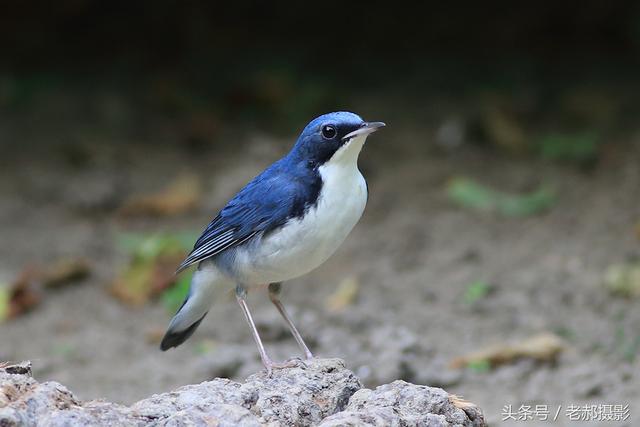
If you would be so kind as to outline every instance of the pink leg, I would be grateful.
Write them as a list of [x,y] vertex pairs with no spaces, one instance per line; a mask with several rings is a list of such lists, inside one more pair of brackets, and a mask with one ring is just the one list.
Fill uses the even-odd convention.
[[295,361],[291,362],[277,363],[273,362],[266,352],[265,348],[260,337],[246,302],[247,291],[242,287],[237,285],[236,290],[236,298],[242,310],[246,320],[250,327],[251,328],[252,334],[258,348],[261,359],[269,377],[275,369],[280,369],[297,366]]
[[297,343],[304,354],[306,359],[312,359],[313,355],[304,341],[285,309],[279,298],[281,287],[281,283],[273,283],[269,285],[269,296],[271,301],[276,307],[284,319],[292,334]]

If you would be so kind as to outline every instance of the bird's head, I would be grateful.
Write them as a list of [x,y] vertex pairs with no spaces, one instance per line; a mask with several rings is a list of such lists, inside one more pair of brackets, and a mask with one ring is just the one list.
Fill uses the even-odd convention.
[[385,126],[383,122],[366,122],[359,116],[350,112],[334,112],[317,117],[306,126],[299,137],[291,153],[297,159],[306,161],[315,166],[320,166],[328,162],[355,162],[362,147],[368,135]]

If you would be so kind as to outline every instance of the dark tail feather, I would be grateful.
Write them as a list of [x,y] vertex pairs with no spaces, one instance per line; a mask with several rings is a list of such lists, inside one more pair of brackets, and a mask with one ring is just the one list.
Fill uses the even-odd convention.
[[160,348],[163,352],[173,347],[177,347],[189,338],[195,331],[206,315],[206,312],[201,318],[187,328],[183,330],[179,331],[174,331],[169,329],[164,336],[161,343]]

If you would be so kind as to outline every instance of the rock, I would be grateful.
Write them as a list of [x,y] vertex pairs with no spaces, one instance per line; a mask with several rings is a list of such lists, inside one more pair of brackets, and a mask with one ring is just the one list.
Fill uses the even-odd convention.
[[363,389],[358,391],[351,397],[345,410],[325,419],[320,425],[324,427],[349,425],[370,426],[485,426],[482,414],[476,406],[448,393],[442,389],[412,384],[399,380],[389,384],[379,386],[375,390]]
[[311,362],[301,362],[298,367],[286,370],[275,371],[270,379],[265,373],[256,374],[248,378],[243,388],[251,390],[257,398],[255,402],[254,411],[260,415],[260,420],[266,422],[278,422],[287,425],[316,425],[323,419],[346,407],[351,396],[363,386],[353,373],[345,368],[344,362],[338,359],[318,359]]
[[485,426],[481,411],[474,405],[459,399],[441,389],[395,381],[372,390],[363,388],[358,378],[338,359],[315,359],[310,361],[296,361],[291,368],[275,370],[271,376],[263,372],[251,376],[243,383],[220,378],[194,385],[185,386],[171,392],[155,395],[129,406],[100,401],[80,401],[61,384],[54,382],[39,383],[32,377],[30,363],[0,367],[0,426],[82,426],[86,425],[177,426],[261,426],[344,426]]

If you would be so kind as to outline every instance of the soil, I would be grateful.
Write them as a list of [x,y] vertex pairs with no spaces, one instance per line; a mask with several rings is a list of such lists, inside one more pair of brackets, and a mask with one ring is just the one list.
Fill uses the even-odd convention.
[[[624,149],[606,149],[595,166],[589,170],[470,145],[448,150],[435,148],[430,127],[391,125],[370,139],[360,159],[360,166],[369,183],[370,197],[364,217],[339,251],[325,265],[305,277],[284,285],[283,300],[315,354],[325,357],[341,357],[370,387],[398,378],[445,388],[482,407],[489,423],[500,424],[504,405],[547,405],[552,414],[562,404],[558,425],[571,423],[565,415],[568,405],[601,404],[630,404],[631,424],[640,421],[640,360],[635,353],[640,329],[638,301],[612,297],[601,284],[606,267],[640,254],[640,244],[633,230],[640,218],[640,134],[626,134]],[[162,353],[155,338],[166,326],[171,314],[157,301],[136,310],[116,301],[106,289],[125,259],[113,242],[121,231],[196,231],[205,226],[227,199],[249,179],[288,150],[292,138],[272,138],[251,130],[222,136],[217,144],[197,148],[93,134],[86,145],[65,141],[39,145],[47,136],[26,136],[14,130],[30,128],[24,121],[0,129],[9,142],[25,137],[23,147],[6,150],[0,165],[0,281],[8,283],[28,264],[78,256],[88,257],[94,269],[89,280],[47,293],[42,304],[29,313],[0,326],[0,360],[32,360],[37,380],[56,380],[68,386],[81,399],[103,398],[128,404],[149,395],[220,376],[241,379],[262,368],[251,335],[232,297],[224,291],[193,337],[178,349]],[[558,190],[558,200],[549,212],[528,218],[509,218],[462,209],[447,199],[445,184],[455,176],[465,176],[506,191],[529,189],[544,181]],[[202,205],[196,212],[172,218],[117,220],[113,210],[126,195],[157,190],[183,171],[195,172],[205,183]],[[447,368],[452,359],[495,343],[520,341],[547,330],[564,338],[567,348],[553,364],[523,360],[490,370]],[[274,359],[286,359],[300,354],[263,289],[249,294],[249,303]],[[356,299],[342,311],[330,311],[325,303],[342,281],[353,277],[359,285]],[[471,305],[462,300],[468,284],[482,280],[492,285],[490,294]]]

